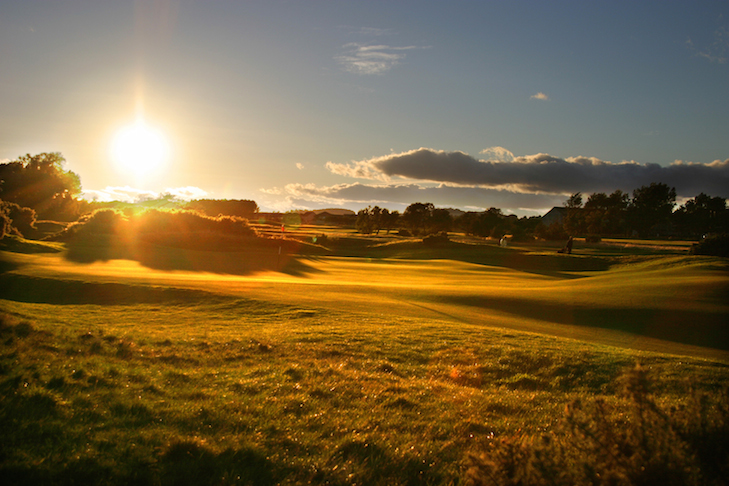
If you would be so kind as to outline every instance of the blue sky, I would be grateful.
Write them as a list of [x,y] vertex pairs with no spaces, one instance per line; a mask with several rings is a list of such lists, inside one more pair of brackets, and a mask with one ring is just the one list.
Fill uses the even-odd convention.
[[[191,1],[0,1],[0,160],[12,160],[26,153],[60,151],[81,178],[88,197],[126,198],[170,192],[189,197],[254,199],[265,210],[381,206],[401,210],[412,202],[433,202],[436,206],[478,210],[494,206],[519,214],[537,214],[563,202],[569,193],[627,191],[649,182],[669,182],[684,199],[702,192],[729,198],[729,6],[728,2],[620,1],[601,2],[489,1],[477,2]],[[118,169],[109,150],[116,132],[140,116],[166,136],[171,152],[166,164],[143,176]]]

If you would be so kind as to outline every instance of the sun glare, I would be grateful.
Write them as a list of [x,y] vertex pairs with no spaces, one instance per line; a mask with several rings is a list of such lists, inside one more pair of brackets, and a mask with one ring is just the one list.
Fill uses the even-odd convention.
[[130,173],[139,178],[160,170],[168,162],[170,148],[165,135],[157,129],[148,125],[142,120],[137,120],[134,124],[121,128],[116,134],[112,143],[111,151],[114,161],[122,172]]

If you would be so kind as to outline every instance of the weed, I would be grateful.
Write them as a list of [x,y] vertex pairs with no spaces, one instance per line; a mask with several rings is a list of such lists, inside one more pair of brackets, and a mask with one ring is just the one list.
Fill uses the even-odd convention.
[[583,484],[654,485],[723,484],[729,473],[729,400],[725,394],[712,404],[706,395],[692,394],[688,406],[666,412],[650,392],[651,383],[644,368],[637,366],[619,379],[627,403],[626,407],[615,407],[602,398],[586,403],[577,399],[567,406],[565,418],[555,431],[540,436],[524,435],[510,436],[491,442],[485,450],[469,457],[468,479],[472,485],[566,485]]

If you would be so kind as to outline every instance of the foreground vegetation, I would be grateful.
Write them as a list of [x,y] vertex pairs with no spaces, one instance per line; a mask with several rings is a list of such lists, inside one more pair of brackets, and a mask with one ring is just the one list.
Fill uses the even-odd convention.
[[[166,246],[143,254],[167,255],[163,266],[153,257],[131,261],[84,244],[74,250],[92,256],[81,262],[65,244],[3,240],[0,264],[0,471],[6,484],[456,484],[568,484],[588,479],[596,484],[665,484],[665,474],[689,484],[723,483],[727,470],[727,402],[721,393],[729,384],[729,345],[725,328],[729,282],[725,259],[686,256],[671,249],[656,257],[656,248],[579,243],[573,256],[559,255],[549,246],[499,248],[495,243],[452,242],[443,248],[429,248],[414,240],[361,239],[346,235],[302,233],[296,236],[327,242],[306,247],[310,257],[269,249],[217,252]],[[256,266],[236,262],[249,258],[268,263]]]

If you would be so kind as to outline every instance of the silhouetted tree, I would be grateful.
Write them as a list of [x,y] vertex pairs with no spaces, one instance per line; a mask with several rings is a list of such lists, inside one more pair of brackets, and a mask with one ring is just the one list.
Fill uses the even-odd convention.
[[357,213],[357,218],[355,223],[355,227],[358,232],[364,234],[371,234],[373,231],[373,219],[371,213],[371,209],[369,206],[368,208],[362,209]]
[[504,216],[500,209],[493,207],[484,212],[468,212],[464,214],[457,220],[457,224],[464,233],[471,235],[483,237],[489,237],[495,227],[501,223]]
[[0,196],[3,200],[15,203],[22,207],[33,208],[41,219],[63,216],[65,220],[74,220],[79,214],[68,214],[78,208],[74,203],[76,196],[81,192],[81,183],[78,175],[63,168],[65,160],[60,153],[54,152],[35,155],[25,155],[12,162],[0,165]]
[[587,233],[593,235],[615,235],[625,233],[626,213],[629,203],[629,195],[619,190],[617,190],[608,196],[604,193],[595,193],[589,196],[584,205],[586,229]]
[[564,206],[568,208],[574,209],[582,207],[583,202],[582,193],[578,192],[571,195],[565,203]]
[[628,208],[628,212],[630,220],[631,228],[641,236],[654,235],[663,232],[665,227],[670,221],[676,199],[676,190],[663,183],[652,183],[648,186],[643,186],[633,191],[633,197]]
[[254,218],[259,211],[257,203],[251,200],[228,200],[203,199],[191,201],[184,206],[184,209],[199,211],[206,215],[211,216],[225,215],[236,216],[250,219]]
[[400,215],[398,211],[394,211],[390,212],[388,209],[383,209],[381,215],[381,227],[386,230],[389,235],[390,231],[398,226],[400,218]]
[[413,203],[407,207],[402,217],[402,220],[407,229],[414,235],[419,235],[426,234],[427,232],[430,219],[435,208],[432,203]]
[[439,233],[452,231],[453,219],[450,213],[447,209],[433,209],[428,226],[429,233]]
[[567,233],[572,235],[585,233],[586,229],[586,225],[585,214],[582,208],[583,201],[582,194],[580,192],[572,194],[565,202],[564,206],[568,210],[562,222],[563,228]]
[[727,208],[726,199],[719,197],[711,197],[703,193],[689,200],[674,213],[673,218],[680,231],[683,235],[695,237],[702,236],[708,233],[720,233],[725,232],[729,233],[729,211]]

